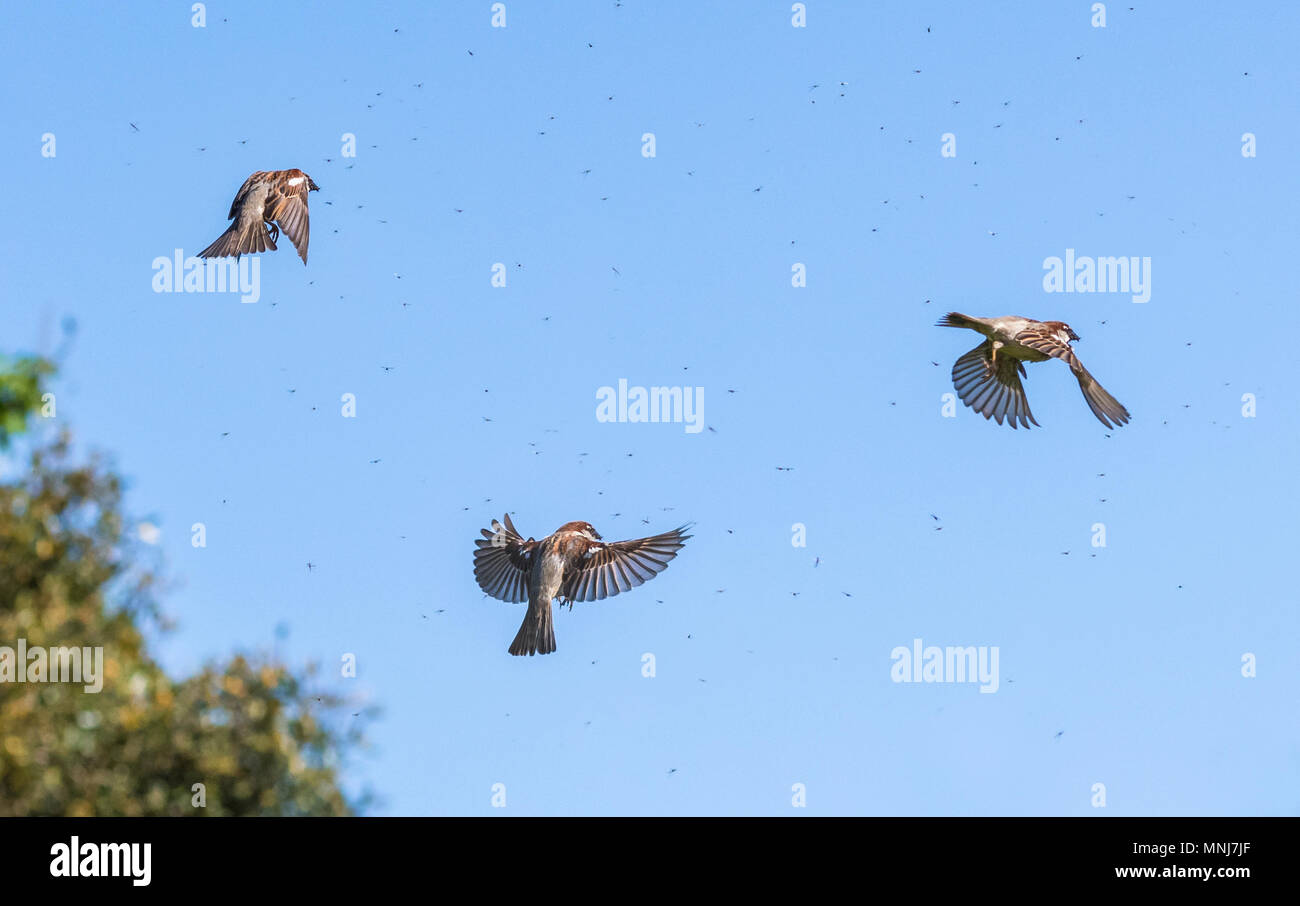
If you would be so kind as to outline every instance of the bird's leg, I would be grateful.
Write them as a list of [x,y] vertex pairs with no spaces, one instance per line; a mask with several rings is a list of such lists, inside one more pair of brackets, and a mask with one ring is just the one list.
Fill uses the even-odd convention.
[[990,358],[993,369],[997,370],[997,357],[998,351],[1005,345],[1000,341],[995,341],[992,346]]
[[277,224],[273,221],[268,221],[267,223],[271,238],[272,243],[278,242],[280,231]]

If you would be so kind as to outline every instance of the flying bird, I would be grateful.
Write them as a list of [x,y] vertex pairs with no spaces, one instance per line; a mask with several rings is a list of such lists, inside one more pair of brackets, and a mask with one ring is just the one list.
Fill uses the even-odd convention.
[[547,654],[556,650],[552,610],[552,601],[558,597],[572,609],[572,603],[601,600],[640,585],[662,572],[691,536],[684,533],[690,524],[661,534],[634,540],[606,543],[589,522],[569,521],[543,540],[524,539],[515,529],[507,512],[503,524],[493,519],[491,530],[481,529],[482,539],[475,541],[474,572],[479,586],[490,596],[511,603],[528,601],[528,613],[508,650],[511,655]]
[[1038,321],[1021,317],[978,318],[951,311],[937,322],[937,326],[968,328],[977,331],[988,339],[956,360],[952,372],[953,383],[964,404],[1000,424],[1005,420],[1011,427],[1039,425],[1031,413],[1020,378],[1027,375],[1023,363],[1060,359],[1070,367],[1093,414],[1109,429],[1130,421],[1130,413],[1097,382],[1077,358],[1069,343],[1080,338],[1066,323],[1059,321]]
[[276,250],[281,229],[289,237],[305,264],[307,260],[309,236],[308,193],[320,189],[305,172],[297,169],[278,171],[259,171],[252,174],[243,184],[232,203],[228,216],[233,222],[219,238],[199,255],[204,258],[236,256]]

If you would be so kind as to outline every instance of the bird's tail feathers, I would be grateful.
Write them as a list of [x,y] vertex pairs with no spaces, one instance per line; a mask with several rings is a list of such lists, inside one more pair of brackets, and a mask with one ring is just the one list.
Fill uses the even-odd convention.
[[978,329],[980,322],[976,319],[957,312],[949,312],[936,322],[936,326],[956,327],[961,328]]
[[265,223],[258,223],[241,232],[237,222],[232,224],[222,235],[207,248],[198,255],[202,258],[216,258],[258,253],[277,250]]
[[509,653],[516,656],[552,653],[557,649],[553,625],[552,603],[548,600],[543,606],[535,608],[531,605],[515,638],[509,648]]

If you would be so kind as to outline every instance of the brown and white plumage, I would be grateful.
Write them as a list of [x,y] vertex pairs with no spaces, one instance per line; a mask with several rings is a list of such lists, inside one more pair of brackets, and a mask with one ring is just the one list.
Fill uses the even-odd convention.
[[305,172],[297,169],[278,171],[259,171],[252,174],[241,187],[233,201],[228,216],[233,222],[220,237],[199,255],[203,258],[237,256],[277,249],[276,241],[281,230],[290,238],[305,265],[307,261],[309,237],[308,193],[320,189]]
[[506,513],[503,524],[494,519],[491,530],[480,530],[483,538],[475,541],[475,578],[482,589],[491,596],[508,602],[528,601],[529,610],[509,652],[516,655],[554,652],[555,646],[551,603],[557,598],[569,603],[601,600],[640,585],[662,572],[688,539],[689,524],[662,534],[634,540],[606,543],[588,522],[569,522],[541,541],[520,536]]
[[938,326],[961,327],[974,330],[987,337],[986,341],[959,358],[953,368],[952,377],[959,396],[965,404],[986,417],[1014,427],[1039,425],[1030,411],[1021,380],[1026,374],[1023,363],[1060,359],[1070,367],[1093,414],[1109,429],[1130,421],[1129,412],[1096,381],[1079,360],[1069,343],[1080,338],[1066,323],[1058,321],[1037,321],[1021,317],[977,318],[951,311],[938,321]]

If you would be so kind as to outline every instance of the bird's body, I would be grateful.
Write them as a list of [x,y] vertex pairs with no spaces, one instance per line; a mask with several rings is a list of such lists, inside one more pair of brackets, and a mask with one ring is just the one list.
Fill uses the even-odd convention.
[[683,533],[687,525],[660,535],[629,541],[606,543],[589,523],[577,521],[567,523],[540,541],[518,535],[507,513],[504,524],[493,520],[492,530],[482,529],[483,539],[475,541],[475,578],[487,594],[508,602],[528,601],[528,612],[509,650],[512,655],[546,654],[556,650],[552,608],[555,598],[568,602],[600,600],[641,584],[661,572],[690,536]]
[[530,601],[550,601],[558,597],[567,571],[576,566],[582,557],[583,539],[560,529],[553,535],[545,539],[539,547],[535,563],[529,575],[528,588]]
[[265,183],[257,183],[248,186],[242,200],[237,197],[231,208],[228,218],[236,219],[232,227],[242,233],[251,230],[254,226],[262,224],[266,219],[265,214],[267,197],[270,191],[269,185]]
[[278,171],[259,171],[252,174],[241,187],[232,203],[228,217],[233,222],[221,236],[198,256],[203,258],[235,256],[276,250],[281,229],[289,236],[305,265],[307,260],[309,237],[308,193],[320,189],[305,172],[297,169]]
[[1070,367],[1092,412],[1108,428],[1128,423],[1129,412],[1096,381],[1078,359],[1070,344],[1080,338],[1066,323],[1059,321],[1038,321],[1022,317],[978,318],[951,311],[938,322],[938,326],[959,327],[974,330],[988,339],[959,358],[954,365],[952,375],[955,388],[965,404],[986,417],[1014,427],[1038,425],[1029,408],[1020,378],[1026,375],[1023,362],[1041,362],[1053,358],[1061,359]]

